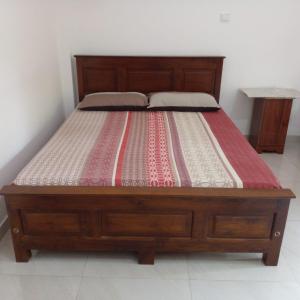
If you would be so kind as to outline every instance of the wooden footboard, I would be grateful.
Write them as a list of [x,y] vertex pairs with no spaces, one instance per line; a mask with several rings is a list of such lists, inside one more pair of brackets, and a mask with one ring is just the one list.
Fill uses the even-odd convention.
[[139,263],[154,264],[155,253],[162,252],[256,252],[263,253],[263,260],[266,265],[277,265],[290,201],[295,195],[289,190],[206,189],[198,188],[101,188],[79,187],[31,187],[10,185],[3,188],[1,192],[5,197],[12,232],[16,261],[25,262],[30,259],[32,249],[93,251],[133,251],[138,253]]

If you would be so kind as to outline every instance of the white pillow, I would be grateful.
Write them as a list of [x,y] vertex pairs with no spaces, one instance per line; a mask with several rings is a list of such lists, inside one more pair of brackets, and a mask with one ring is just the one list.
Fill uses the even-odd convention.
[[158,93],[154,93],[150,95],[150,103],[148,107],[149,109],[162,110],[173,110],[194,111],[212,111],[219,110],[220,106],[212,95],[206,93],[190,92],[160,92]]
[[145,109],[148,104],[148,97],[142,93],[134,92],[101,92],[97,93],[91,94],[86,95],[79,105],[78,108],[81,110],[136,110]]

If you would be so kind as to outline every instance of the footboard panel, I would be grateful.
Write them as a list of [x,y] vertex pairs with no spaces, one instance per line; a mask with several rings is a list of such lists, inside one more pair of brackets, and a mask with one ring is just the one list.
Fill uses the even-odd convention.
[[106,193],[88,194],[28,193],[24,194],[12,193],[6,193],[5,197],[9,215],[16,257],[16,261],[28,261],[31,249],[94,251],[138,251],[140,263],[153,263],[155,252],[190,252],[195,251],[218,252],[259,252],[264,253],[264,262],[268,265],[277,265],[289,204],[289,198],[293,196],[291,192],[277,196],[274,192],[268,196],[262,196],[245,193],[221,195],[210,194],[207,189],[206,193],[176,195],[164,192],[156,194],[140,193],[111,195]]

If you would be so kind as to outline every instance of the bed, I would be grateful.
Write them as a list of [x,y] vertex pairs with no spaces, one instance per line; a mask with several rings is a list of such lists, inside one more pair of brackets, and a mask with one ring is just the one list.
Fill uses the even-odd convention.
[[[173,112],[89,112],[75,111],[46,145],[20,173],[13,183],[2,188],[1,193],[5,196],[17,262],[27,262],[30,258],[32,249],[60,251],[132,251],[137,253],[139,264],[153,264],[157,252],[262,252],[264,265],[277,265],[290,201],[295,195],[288,189],[282,188],[270,170],[250,146],[223,110],[217,112],[197,113]],[[219,101],[223,61],[224,57],[134,57],[76,56],[79,101],[89,93],[111,91],[134,91],[148,93],[159,91],[184,91],[209,93]]]

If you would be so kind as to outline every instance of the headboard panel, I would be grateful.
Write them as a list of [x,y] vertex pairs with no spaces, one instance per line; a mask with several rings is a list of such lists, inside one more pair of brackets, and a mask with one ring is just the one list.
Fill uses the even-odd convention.
[[78,88],[79,100],[81,101],[86,94],[98,92],[108,92],[117,91],[121,92],[132,91],[145,93],[161,91],[174,91],[205,92],[212,95],[219,101],[223,61],[225,57],[141,57],[101,56],[85,56],[77,55],[76,57]]

